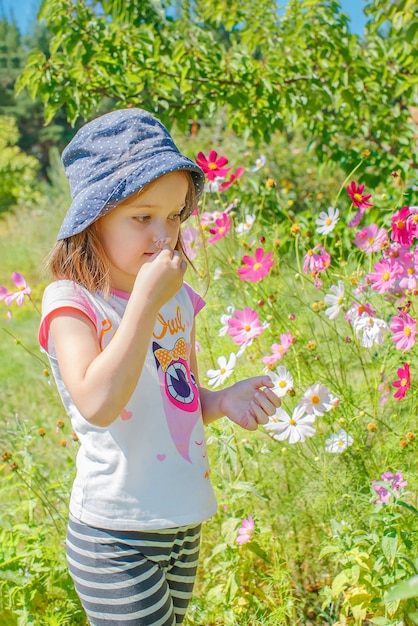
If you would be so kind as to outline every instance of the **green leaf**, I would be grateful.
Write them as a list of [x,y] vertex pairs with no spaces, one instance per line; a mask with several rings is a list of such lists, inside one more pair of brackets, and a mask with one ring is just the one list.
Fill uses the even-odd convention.
[[246,545],[248,549],[249,549],[260,558],[264,561],[269,564],[271,564],[271,562],[266,552],[261,548],[257,542],[252,541],[246,544]]
[[392,565],[395,559],[398,545],[398,537],[395,529],[391,529],[389,532],[382,537],[381,544],[382,551],[388,562]]
[[418,575],[413,577],[396,585],[386,594],[384,599],[385,603],[392,602],[392,601],[401,600],[418,597]]

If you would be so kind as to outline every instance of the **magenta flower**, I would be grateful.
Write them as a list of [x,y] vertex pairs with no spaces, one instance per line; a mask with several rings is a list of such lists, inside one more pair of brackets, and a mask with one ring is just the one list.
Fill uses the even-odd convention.
[[370,226],[366,226],[356,233],[356,237],[354,243],[358,248],[368,254],[373,252],[380,251],[383,247],[388,238],[387,232],[385,228],[380,228],[375,224],[371,224]]
[[6,288],[0,285],[0,300],[4,300],[6,306],[10,306],[11,302],[15,301],[18,306],[22,306],[26,295],[29,299],[32,289],[27,285],[23,276],[17,272],[12,273],[12,279],[15,285],[19,289],[15,292],[8,292]]
[[222,182],[219,188],[219,192],[221,192],[225,190],[231,186],[235,181],[241,177],[245,170],[245,168],[240,167],[236,169],[235,173],[231,174],[228,181],[226,181]]
[[264,250],[261,248],[256,248],[254,258],[248,255],[245,255],[242,260],[245,266],[240,268],[237,270],[241,280],[248,280],[251,282],[257,282],[267,276],[271,268],[275,264],[272,260],[273,252],[268,252],[264,257]]
[[403,271],[403,276],[400,278],[399,283],[400,288],[407,290],[413,290],[417,288],[418,282],[418,259],[417,250],[413,253],[409,251],[399,256],[399,261],[402,265]]
[[233,316],[229,318],[227,322],[228,326],[228,332],[235,344],[240,345],[247,344],[262,333],[263,327],[260,322],[258,315],[253,309],[247,307],[242,310],[235,310]]
[[213,181],[217,177],[225,177],[231,168],[222,167],[228,163],[228,159],[223,156],[218,157],[217,153],[214,149],[209,152],[208,158],[201,152],[198,153],[196,160],[197,163],[201,168],[207,176],[208,180]]
[[242,521],[242,526],[238,530],[238,535],[236,539],[237,544],[242,545],[249,542],[254,532],[254,528],[255,526],[253,518],[250,515]]
[[403,369],[402,367],[397,370],[398,377],[400,378],[391,384],[398,389],[398,391],[394,394],[394,398],[400,401],[405,397],[406,393],[410,388],[410,367],[408,363],[405,363]]
[[353,205],[363,211],[367,208],[373,206],[373,204],[366,201],[371,197],[371,194],[365,195],[363,193],[365,186],[364,184],[357,185],[356,181],[352,181],[346,189],[349,196],[351,200]]
[[413,221],[408,219],[411,214],[408,206],[404,206],[392,216],[392,224],[391,237],[392,241],[396,242],[402,245],[410,246],[413,241],[415,233],[415,226]]
[[329,267],[331,258],[329,254],[325,250],[322,245],[319,245],[314,248],[308,251],[304,258],[303,272],[307,273],[311,272],[315,273],[325,271]]
[[410,351],[416,342],[417,326],[417,321],[407,313],[400,311],[398,315],[391,318],[390,324],[390,328],[393,333],[392,340],[396,344],[396,348],[405,352]]
[[214,236],[210,238],[208,240],[209,244],[217,241],[227,235],[231,227],[231,222],[228,216],[224,212],[219,219],[215,219],[215,226],[212,226],[208,231]]
[[389,259],[383,259],[382,261],[375,263],[374,268],[375,271],[367,275],[367,279],[372,285],[372,289],[377,291],[381,294],[385,293],[392,289],[398,277],[403,272],[402,267],[398,262],[391,258]]
[[386,503],[394,496],[398,493],[401,493],[404,487],[408,484],[406,480],[403,479],[402,473],[398,471],[394,474],[388,471],[381,474],[381,479],[372,482],[372,487],[379,497],[377,500],[373,500],[375,504],[382,504]]
[[283,357],[289,349],[291,345],[295,342],[295,339],[289,331],[286,333],[280,335],[280,339],[281,343],[273,343],[271,347],[272,354],[262,358],[263,363],[268,365],[272,365]]

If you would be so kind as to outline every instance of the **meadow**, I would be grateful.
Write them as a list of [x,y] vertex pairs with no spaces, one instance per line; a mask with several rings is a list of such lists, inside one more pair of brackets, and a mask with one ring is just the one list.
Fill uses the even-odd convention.
[[[201,384],[216,389],[247,376],[270,373],[283,405],[267,426],[253,434],[221,420],[207,428],[213,482],[219,499],[219,513],[204,526],[201,567],[185,626],[232,626],[359,625],[396,626],[418,624],[418,519],[416,339],[418,276],[416,184],[399,172],[382,172],[375,188],[362,185],[368,174],[366,153],[350,175],[318,169],[299,148],[272,146],[265,155],[233,146],[227,138],[199,145],[199,136],[188,145],[208,175],[207,189],[199,210],[184,227],[183,240],[195,269],[188,268],[187,279],[206,299],[207,305],[199,315],[197,336]],[[42,260],[53,241],[69,200],[66,184],[56,163],[52,178],[34,207],[29,200],[0,221],[0,312],[1,320],[0,383],[3,415],[0,436],[0,625],[86,625],[66,569],[64,544],[68,498],[78,446],[49,375],[49,366],[37,343],[40,303],[48,278],[41,270]]]

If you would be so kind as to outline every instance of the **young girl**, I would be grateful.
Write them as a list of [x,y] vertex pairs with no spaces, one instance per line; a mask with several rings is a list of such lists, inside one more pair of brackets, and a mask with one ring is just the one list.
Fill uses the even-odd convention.
[[71,495],[67,545],[68,566],[79,596],[92,626],[173,626],[183,621],[194,583],[198,559],[201,522],[214,515],[217,507],[210,480],[203,425],[224,416],[250,431],[267,422],[280,404],[268,376],[249,378],[217,392],[200,388],[197,373],[194,318],[205,303],[184,281],[186,263],[181,244],[180,225],[194,209],[204,186],[204,174],[197,165],[179,152],[167,130],[155,117],[140,109],[126,109],[107,114],[83,126],[63,152],[63,164],[71,185],[72,203],[47,262],[56,280],[45,289],[39,343],[47,351],[60,395],[81,444],[77,459],[77,472]]

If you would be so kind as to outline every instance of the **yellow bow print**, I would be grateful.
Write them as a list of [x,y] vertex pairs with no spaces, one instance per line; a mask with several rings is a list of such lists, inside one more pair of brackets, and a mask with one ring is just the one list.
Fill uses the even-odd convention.
[[163,370],[165,372],[170,364],[174,361],[181,359],[187,360],[187,351],[185,339],[181,338],[177,340],[173,350],[169,350],[162,348],[155,351],[155,355],[160,363]]

